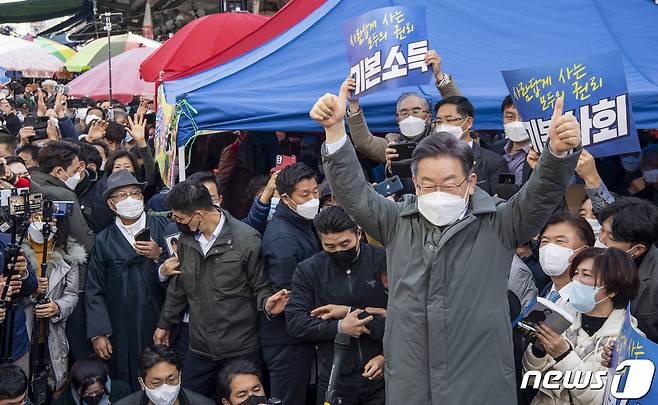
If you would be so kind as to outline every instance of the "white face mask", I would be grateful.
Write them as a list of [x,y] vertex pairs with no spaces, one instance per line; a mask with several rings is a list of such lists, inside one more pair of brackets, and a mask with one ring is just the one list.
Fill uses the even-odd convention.
[[464,131],[462,130],[461,126],[457,126],[446,124],[442,124],[436,128],[434,132],[435,133],[447,133],[453,136],[457,140],[461,139],[462,136]]
[[586,219],[589,224],[591,227],[597,240],[601,230],[601,225],[597,219]]
[[647,183],[658,183],[658,169],[654,169],[650,170],[644,170],[642,171],[643,175],[644,178]]
[[436,191],[418,196],[418,210],[428,221],[436,226],[444,226],[453,223],[459,219],[467,209],[469,188],[468,190],[468,186],[464,197],[458,196],[444,192]]
[[[34,221],[36,222],[32,222],[28,228],[28,234],[31,240],[38,244],[44,244],[44,239],[42,233],[44,223],[39,221]],[[52,240],[57,230],[57,226],[51,226],[50,234],[49,235],[48,240]]]
[[550,243],[543,246],[539,249],[539,261],[543,271],[549,276],[554,277],[562,275],[567,269],[569,265],[569,259],[575,250],[552,243]]
[[10,92],[10,91],[6,89],[2,89],[1,91],[0,89],[0,98],[5,98],[9,96]]
[[529,136],[522,122],[518,121],[514,121],[504,125],[504,129],[505,133],[507,139],[514,142],[521,142],[529,139]]
[[63,181],[71,190],[75,190],[75,189],[81,180],[81,175],[79,171],[77,171],[73,176],[69,176],[67,180]]
[[178,397],[179,392],[181,387],[179,382],[179,384],[175,385],[164,384],[159,387],[155,389],[151,389],[145,386],[144,386],[146,395],[153,404],[158,405],[171,405],[175,402]]
[[409,116],[399,122],[399,126],[401,134],[408,138],[413,139],[417,138],[424,133],[426,128],[426,121],[414,116]]
[[85,124],[88,125],[92,122],[97,120],[100,121],[101,119],[102,118],[94,114],[90,114],[86,116],[85,120]]
[[142,200],[139,200],[132,197],[129,197],[124,200],[116,204],[116,212],[120,217],[128,219],[135,219],[141,216],[144,210],[144,204]]
[[107,160],[103,160],[101,164],[100,169],[101,171],[105,169],[106,161]]
[[81,120],[86,120],[88,109],[86,108],[80,108],[76,110],[75,114],[75,118]]
[[316,216],[319,211],[319,199],[314,198],[303,204],[297,204],[295,211],[301,216],[306,219],[311,220]]

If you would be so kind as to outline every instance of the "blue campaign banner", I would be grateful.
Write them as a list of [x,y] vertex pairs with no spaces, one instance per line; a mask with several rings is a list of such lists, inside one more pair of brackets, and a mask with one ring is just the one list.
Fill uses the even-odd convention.
[[538,151],[542,149],[548,139],[548,130],[555,100],[564,94],[564,111],[575,115],[581,126],[582,144],[594,157],[601,157],[641,151],[632,114],[631,105],[626,83],[621,52],[617,50],[554,63],[502,72],[511,96],[529,134],[534,148]]
[[630,305],[626,311],[626,319],[616,340],[605,389],[606,389],[603,405],[625,405],[658,404],[658,383],[653,383],[655,375],[655,365],[658,361],[658,346],[638,332],[631,323]]
[[361,15],[344,24],[344,31],[351,76],[355,77],[356,87],[353,96],[357,98],[368,94],[377,89],[427,84],[431,82],[431,68],[424,63],[425,55],[428,50],[428,42],[426,28],[425,8],[421,6],[398,6],[377,9]]

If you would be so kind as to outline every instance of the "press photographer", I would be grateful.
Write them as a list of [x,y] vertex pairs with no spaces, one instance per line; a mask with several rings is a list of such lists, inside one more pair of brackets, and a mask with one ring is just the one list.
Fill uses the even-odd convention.
[[[24,193],[19,195],[17,190],[2,190],[0,213],[2,218],[0,228],[11,233],[0,233],[0,261],[3,271],[0,283],[3,287],[0,291],[0,306],[5,312],[5,318],[0,328],[0,363],[13,363],[21,367],[27,375],[29,371],[29,357],[30,343],[22,297],[29,297],[37,288],[37,280],[34,272],[28,265],[23,252],[18,248],[24,239],[26,211],[26,199],[30,197]],[[10,208],[10,202],[15,204]],[[35,209],[41,208],[39,204]],[[30,207],[28,201],[28,213]]]
[[33,306],[28,309],[33,313],[31,369],[31,383],[39,375],[46,376],[51,390],[55,391],[63,385],[67,377],[68,363],[68,342],[65,329],[67,320],[78,302],[79,265],[84,264],[86,260],[86,253],[83,247],[70,236],[70,230],[66,215],[71,212],[73,202],[57,201],[44,201],[42,212],[32,213],[27,231],[27,240],[21,245],[32,268],[37,269],[38,288],[32,296]]

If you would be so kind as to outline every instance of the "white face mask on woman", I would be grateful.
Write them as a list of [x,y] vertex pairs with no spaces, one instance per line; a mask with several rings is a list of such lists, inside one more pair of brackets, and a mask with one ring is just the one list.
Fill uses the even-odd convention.
[[[32,222],[28,228],[28,234],[31,240],[38,244],[43,244],[44,242],[42,231],[44,223],[40,221]],[[48,240],[52,239],[57,231],[57,227],[52,225],[49,235]]]
[[466,192],[463,197],[440,191],[435,191],[430,193],[419,195],[417,204],[419,212],[431,223],[437,226],[444,226],[453,223],[459,219],[467,209],[469,190],[468,186]]

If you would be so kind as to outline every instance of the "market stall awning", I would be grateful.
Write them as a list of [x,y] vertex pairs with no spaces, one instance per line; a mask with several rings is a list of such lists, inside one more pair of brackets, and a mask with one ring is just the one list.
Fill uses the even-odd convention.
[[43,21],[54,18],[76,14],[86,5],[92,1],[88,0],[6,0],[0,2],[0,23],[13,23]]
[[221,13],[202,17],[191,22],[186,25],[169,39],[141,65],[140,72],[144,79],[153,82],[160,79],[167,80],[183,75],[193,67],[213,57],[233,45],[252,32],[260,27],[267,21],[268,17],[247,13]]
[[[658,43],[658,5],[649,0],[556,0],[551,3],[501,0],[468,3],[445,0],[328,0],[299,23],[269,42],[235,59],[192,76],[164,83],[169,102],[184,100],[199,113],[181,117],[178,130],[179,144],[187,142],[195,130],[248,130],[319,131],[320,127],[308,117],[309,110],[317,98],[327,92],[336,93],[349,71],[342,25],[355,16],[380,7],[423,4],[426,8],[429,43],[443,57],[443,70],[453,75],[462,92],[476,105],[475,129],[502,128],[501,103],[508,92],[500,71],[530,66],[620,48],[624,57],[624,68],[637,128],[658,128],[658,52],[652,52]],[[361,104],[371,130],[377,132],[397,130],[394,113],[397,97],[404,91],[419,91],[436,103],[440,96],[432,84],[426,85],[378,91],[362,98]]]

